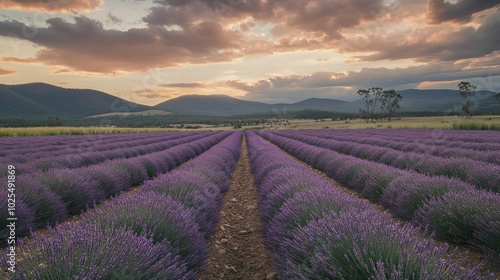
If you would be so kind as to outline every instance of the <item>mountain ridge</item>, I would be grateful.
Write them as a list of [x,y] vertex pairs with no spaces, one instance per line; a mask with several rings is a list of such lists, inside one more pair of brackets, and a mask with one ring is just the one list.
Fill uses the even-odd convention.
[[8,85],[0,84],[0,100],[5,101],[0,103],[0,117],[45,117],[49,116],[66,117],[80,117],[118,112],[137,112],[151,110],[149,106],[137,104],[97,90],[87,89],[72,89],[60,87],[44,83],[27,83],[29,84]]
[[[20,117],[25,118],[57,116],[62,117],[76,118],[124,112],[139,112],[157,110],[180,114],[216,116],[226,116],[270,112],[279,112],[309,110],[332,111],[344,113],[357,113],[363,106],[361,100],[349,101],[313,97],[293,103],[279,103],[273,104],[254,101],[243,100],[221,94],[213,95],[203,95],[189,94],[168,100],[153,106],[140,105],[103,92],[90,89],[78,89],[64,88],[44,83],[30,83],[15,85],[0,85],[0,99],[4,101],[0,103],[0,118],[13,118]],[[431,90],[409,89],[398,91],[403,97],[400,111],[423,111],[461,112],[461,100],[456,90]],[[497,102],[492,100],[494,92],[478,91],[480,98],[476,104],[476,109],[485,110],[494,110],[499,107]]]

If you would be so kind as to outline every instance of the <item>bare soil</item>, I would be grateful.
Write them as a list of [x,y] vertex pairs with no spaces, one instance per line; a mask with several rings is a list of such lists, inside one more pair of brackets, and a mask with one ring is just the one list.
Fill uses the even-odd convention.
[[276,279],[269,253],[263,242],[261,231],[261,224],[258,213],[258,201],[245,140],[243,140],[241,155],[231,178],[230,188],[225,197],[221,212],[221,218],[219,222],[217,232],[208,239],[211,254],[206,269],[200,274],[199,279],[203,280],[228,279]]

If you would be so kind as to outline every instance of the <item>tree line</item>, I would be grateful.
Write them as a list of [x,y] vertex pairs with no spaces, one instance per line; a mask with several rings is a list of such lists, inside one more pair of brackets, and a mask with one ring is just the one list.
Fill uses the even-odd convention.
[[373,87],[368,89],[359,89],[357,92],[364,104],[364,108],[360,110],[361,117],[365,119],[367,123],[371,121],[375,118],[375,110],[379,107],[384,112],[385,112],[389,123],[393,117],[395,113],[400,107],[399,102],[404,98],[398,93],[394,89],[387,90],[383,90],[383,88],[377,87]]
[[[397,110],[400,109],[400,101],[404,98],[394,90],[383,90],[383,88],[377,87],[373,87],[368,89],[359,89],[357,93],[363,102],[364,108],[360,109],[361,118],[365,119],[367,123],[378,117],[375,112],[378,107],[383,112],[384,112],[389,122],[390,122]],[[472,116],[471,111],[474,100],[476,86],[467,81],[461,81],[457,86],[459,95],[462,100],[461,108],[465,118],[471,118]],[[500,102],[500,93],[493,95]]]

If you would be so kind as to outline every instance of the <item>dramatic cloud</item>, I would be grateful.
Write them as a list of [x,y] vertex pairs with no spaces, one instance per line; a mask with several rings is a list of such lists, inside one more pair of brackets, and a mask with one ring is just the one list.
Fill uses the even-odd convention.
[[102,6],[104,0],[2,0],[0,3],[0,9],[7,9],[40,11],[51,12],[87,12],[95,10]]
[[[280,102],[298,101],[308,97],[343,97],[355,95],[356,89],[374,86],[398,89],[446,84],[461,79],[467,80],[477,77],[498,77],[500,66],[500,0],[274,0],[111,0],[104,5],[102,0],[0,0],[0,9],[36,10],[32,15],[20,19],[18,11],[5,11],[0,22],[0,39],[5,47],[16,43],[17,48],[0,48],[0,62],[24,64],[15,66],[21,74],[31,67],[39,69],[45,75],[59,76],[77,81],[78,76],[90,77],[90,72],[116,74],[124,79],[125,83],[106,83],[121,80],[110,75],[92,75],[106,91],[134,93],[141,100],[154,101],[186,94],[215,94],[226,93],[234,96],[246,93],[247,99]],[[153,69],[164,74],[166,78],[149,89],[141,91],[127,85],[140,83],[140,76]],[[64,12],[76,15],[83,11],[100,10],[85,16],[73,16],[66,15],[41,22],[40,12]]]
[[[484,89],[492,89],[500,85],[497,78],[493,81],[492,77],[500,77],[500,69],[474,68],[475,64],[471,61],[462,63],[440,63],[394,69],[382,68],[365,68],[360,71],[350,71],[345,73],[321,72],[303,76],[296,75],[272,78],[258,81],[252,84],[245,83],[238,81],[229,81],[224,84],[229,87],[247,92],[245,98],[251,100],[264,100],[271,102],[298,101],[310,97],[343,98],[355,96],[356,91],[361,88],[367,88],[375,86],[386,88],[404,89],[418,87],[421,83],[432,82],[446,82],[463,79],[475,78],[480,79],[480,87]],[[500,55],[496,61],[500,61]]]
[[[201,22],[185,30],[169,30],[158,27],[130,29],[126,31],[121,31],[104,29],[100,22],[82,16],[75,18],[75,23],[70,23],[60,18],[54,18],[47,20],[48,27],[42,28],[31,27],[17,21],[0,22],[0,36],[14,37],[22,40],[26,40],[44,48],[36,54],[38,60],[51,65],[61,65],[84,71],[97,72],[138,71],[158,67],[165,67],[174,66],[184,63],[205,63],[221,61],[229,61],[235,57],[233,50],[238,48],[239,33],[226,30],[219,24],[214,22]],[[29,29],[31,36],[23,36]]]
[[364,21],[374,20],[385,8],[382,0],[340,0],[336,1],[324,0],[313,1],[305,0],[257,0],[253,1],[233,0],[221,1],[203,0],[178,1],[174,0],[154,1],[162,6],[153,7],[144,21],[153,25],[161,25],[186,27],[192,23],[201,20],[214,20],[226,22],[237,21],[250,17],[254,20],[264,23],[272,23],[276,27],[271,31],[274,36],[286,38],[289,33],[296,36],[299,31],[304,35],[326,39],[341,38],[340,31],[344,28],[354,27]]
[[430,17],[433,23],[439,23],[448,21],[465,22],[470,21],[473,14],[492,8],[499,4],[500,4],[500,0],[459,0],[455,3],[451,3],[446,0],[431,0],[429,3],[429,9]]
[[171,84],[163,84],[159,85],[159,87],[168,88],[204,88],[205,86],[204,84],[200,83],[173,83]]
[[0,68],[0,76],[4,76],[17,74],[17,71],[11,70]]
[[37,59],[33,58],[24,58],[8,57],[4,57],[0,59],[2,60],[0,61],[6,62],[19,63],[28,64],[37,63]]
[[500,10],[485,18],[483,23],[478,27],[465,26],[458,29],[434,27],[436,28],[428,28],[424,27],[411,30],[405,30],[384,34],[376,34],[370,35],[367,39],[370,44],[365,45],[365,51],[372,51],[376,53],[371,55],[358,57],[362,60],[369,61],[375,61],[387,59],[412,59],[423,62],[434,61],[454,61],[464,59],[481,57],[500,50],[500,38],[497,31],[500,30]]
[[123,22],[123,20],[114,15],[113,15],[110,11],[107,15],[108,20],[112,23],[115,24],[119,24]]

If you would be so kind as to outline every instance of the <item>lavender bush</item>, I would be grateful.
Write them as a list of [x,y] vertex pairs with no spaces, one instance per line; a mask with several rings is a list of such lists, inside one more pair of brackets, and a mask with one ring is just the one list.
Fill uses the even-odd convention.
[[51,170],[45,173],[40,176],[40,182],[48,186],[54,193],[58,194],[66,205],[70,214],[77,214],[86,209],[88,205],[92,205],[93,203],[101,201],[105,198],[105,193],[99,187],[98,182],[89,176],[88,174],[68,169],[59,169],[57,170]]
[[[315,136],[289,132],[273,132],[273,134],[265,133],[266,137],[281,136],[297,140],[302,142],[332,150],[341,153],[372,161],[379,161],[385,164],[401,169],[408,169],[429,174],[458,178],[464,181],[474,185],[478,188],[500,192],[500,167],[497,165],[465,158],[447,158],[439,157],[422,153],[398,151],[390,148],[349,142],[344,142],[333,139],[323,139]],[[308,157],[304,155],[302,159],[312,164]]]
[[22,261],[15,278],[20,279],[166,279],[196,279],[195,271],[189,271],[186,265],[181,262],[176,250],[167,241],[156,243],[144,236],[137,235],[132,231],[111,226],[104,229],[92,224],[71,223],[54,229],[49,229],[48,234],[34,235],[32,239],[20,242],[18,256]]
[[219,218],[219,213],[223,198],[222,193],[226,191],[229,187],[229,178],[239,156],[242,133],[237,131],[203,154],[189,161],[178,169],[148,182],[143,186],[142,191],[146,192],[151,191],[172,197],[175,200],[180,202],[187,208],[192,210],[196,221],[200,227],[200,231],[207,237],[214,232]]
[[498,264],[500,260],[500,248],[498,241],[500,238],[500,229],[498,225],[500,218],[500,197],[497,193],[483,192],[476,190],[468,190],[470,191],[449,192],[442,196],[434,198],[426,202],[415,214],[415,222],[425,227],[431,232],[435,233],[437,237],[446,240],[450,240],[456,243],[472,244],[475,247],[485,252],[494,262]]
[[[418,233],[414,228],[407,226],[400,227],[383,214],[372,209],[363,211],[349,211],[338,214],[331,213],[316,221],[311,221],[306,227],[298,228],[290,234],[292,238],[283,240],[283,250],[287,252],[288,260],[284,261],[279,261],[276,265],[283,279],[451,279],[483,279],[476,268],[461,272],[461,263],[453,263],[444,259],[447,247],[439,247],[429,240],[418,241],[414,238]],[[493,279],[493,275],[486,278]]]
[[192,211],[199,226],[201,231],[207,236],[214,232],[218,219],[218,214],[222,201],[222,196],[218,187],[201,174],[181,170],[177,170],[172,173],[154,180],[149,181],[144,184],[142,191],[146,192],[151,191],[171,197],[175,200],[181,202],[184,206]]
[[39,182],[38,178],[26,174],[16,177],[16,196],[24,202],[34,213],[34,227],[42,227],[49,224],[51,225],[66,218],[68,214],[68,210],[61,197],[55,193],[47,186]]
[[406,220],[411,220],[415,212],[418,211],[425,202],[433,198],[437,198],[449,192],[458,192],[466,190],[473,191],[475,187],[459,180],[445,177],[430,177],[416,173],[408,173],[393,180],[385,190],[381,198],[380,202],[394,214]]
[[198,270],[204,265],[208,252],[202,235],[194,219],[192,211],[185,209],[181,203],[169,197],[151,192],[146,193],[139,193],[132,196],[116,198],[112,201],[104,203],[102,207],[97,208],[84,214],[82,218],[85,223],[97,223],[103,228],[113,227],[116,228],[122,228],[133,231],[136,235],[143,236],[150,238],[156,243],[167,241],[175,248],[179,250],[180,261],[187,263],[188,270]]
[[[16,229],[15,227],[16,236],[26,235],[34,225],[35,215],[34,211],[25,203],[19,198],[15,198],[15,217],[18,219],[15,221]],[[0,197],[3,199],[0,199],[0,245],[6,245],[10,230],[7,226],[11,221],[6,220],[10,217],[8,210],[8,194],[7,187],[0,185]]]
[[84,172],[90,177],[97,181],[99,187],[104,193],[106,197],[117,194],[131,186],[130,184],[131,178],[129,171],[122,165],[116,164],[112,164],[110,165],[100,165],[92,166],[84,168]]
[[332,188],[327,182],[323,182],[322,184],[311,188],[297,194],[290,199],[286,201],[284,205],[280,208],[280,212],[268,223],[264,229],[264,233],[267,238],[267,245],[276,251],[276,255],[285,255],[280,245],[284,239],[290,239],[294,237],[290,234],[295,230],[305,226],[311,221],[318,220],[323,217],[332,212],[336,213],[356,211],[363,211],[369,209],[370,205],[362,200],[354,199],[336,188]]

